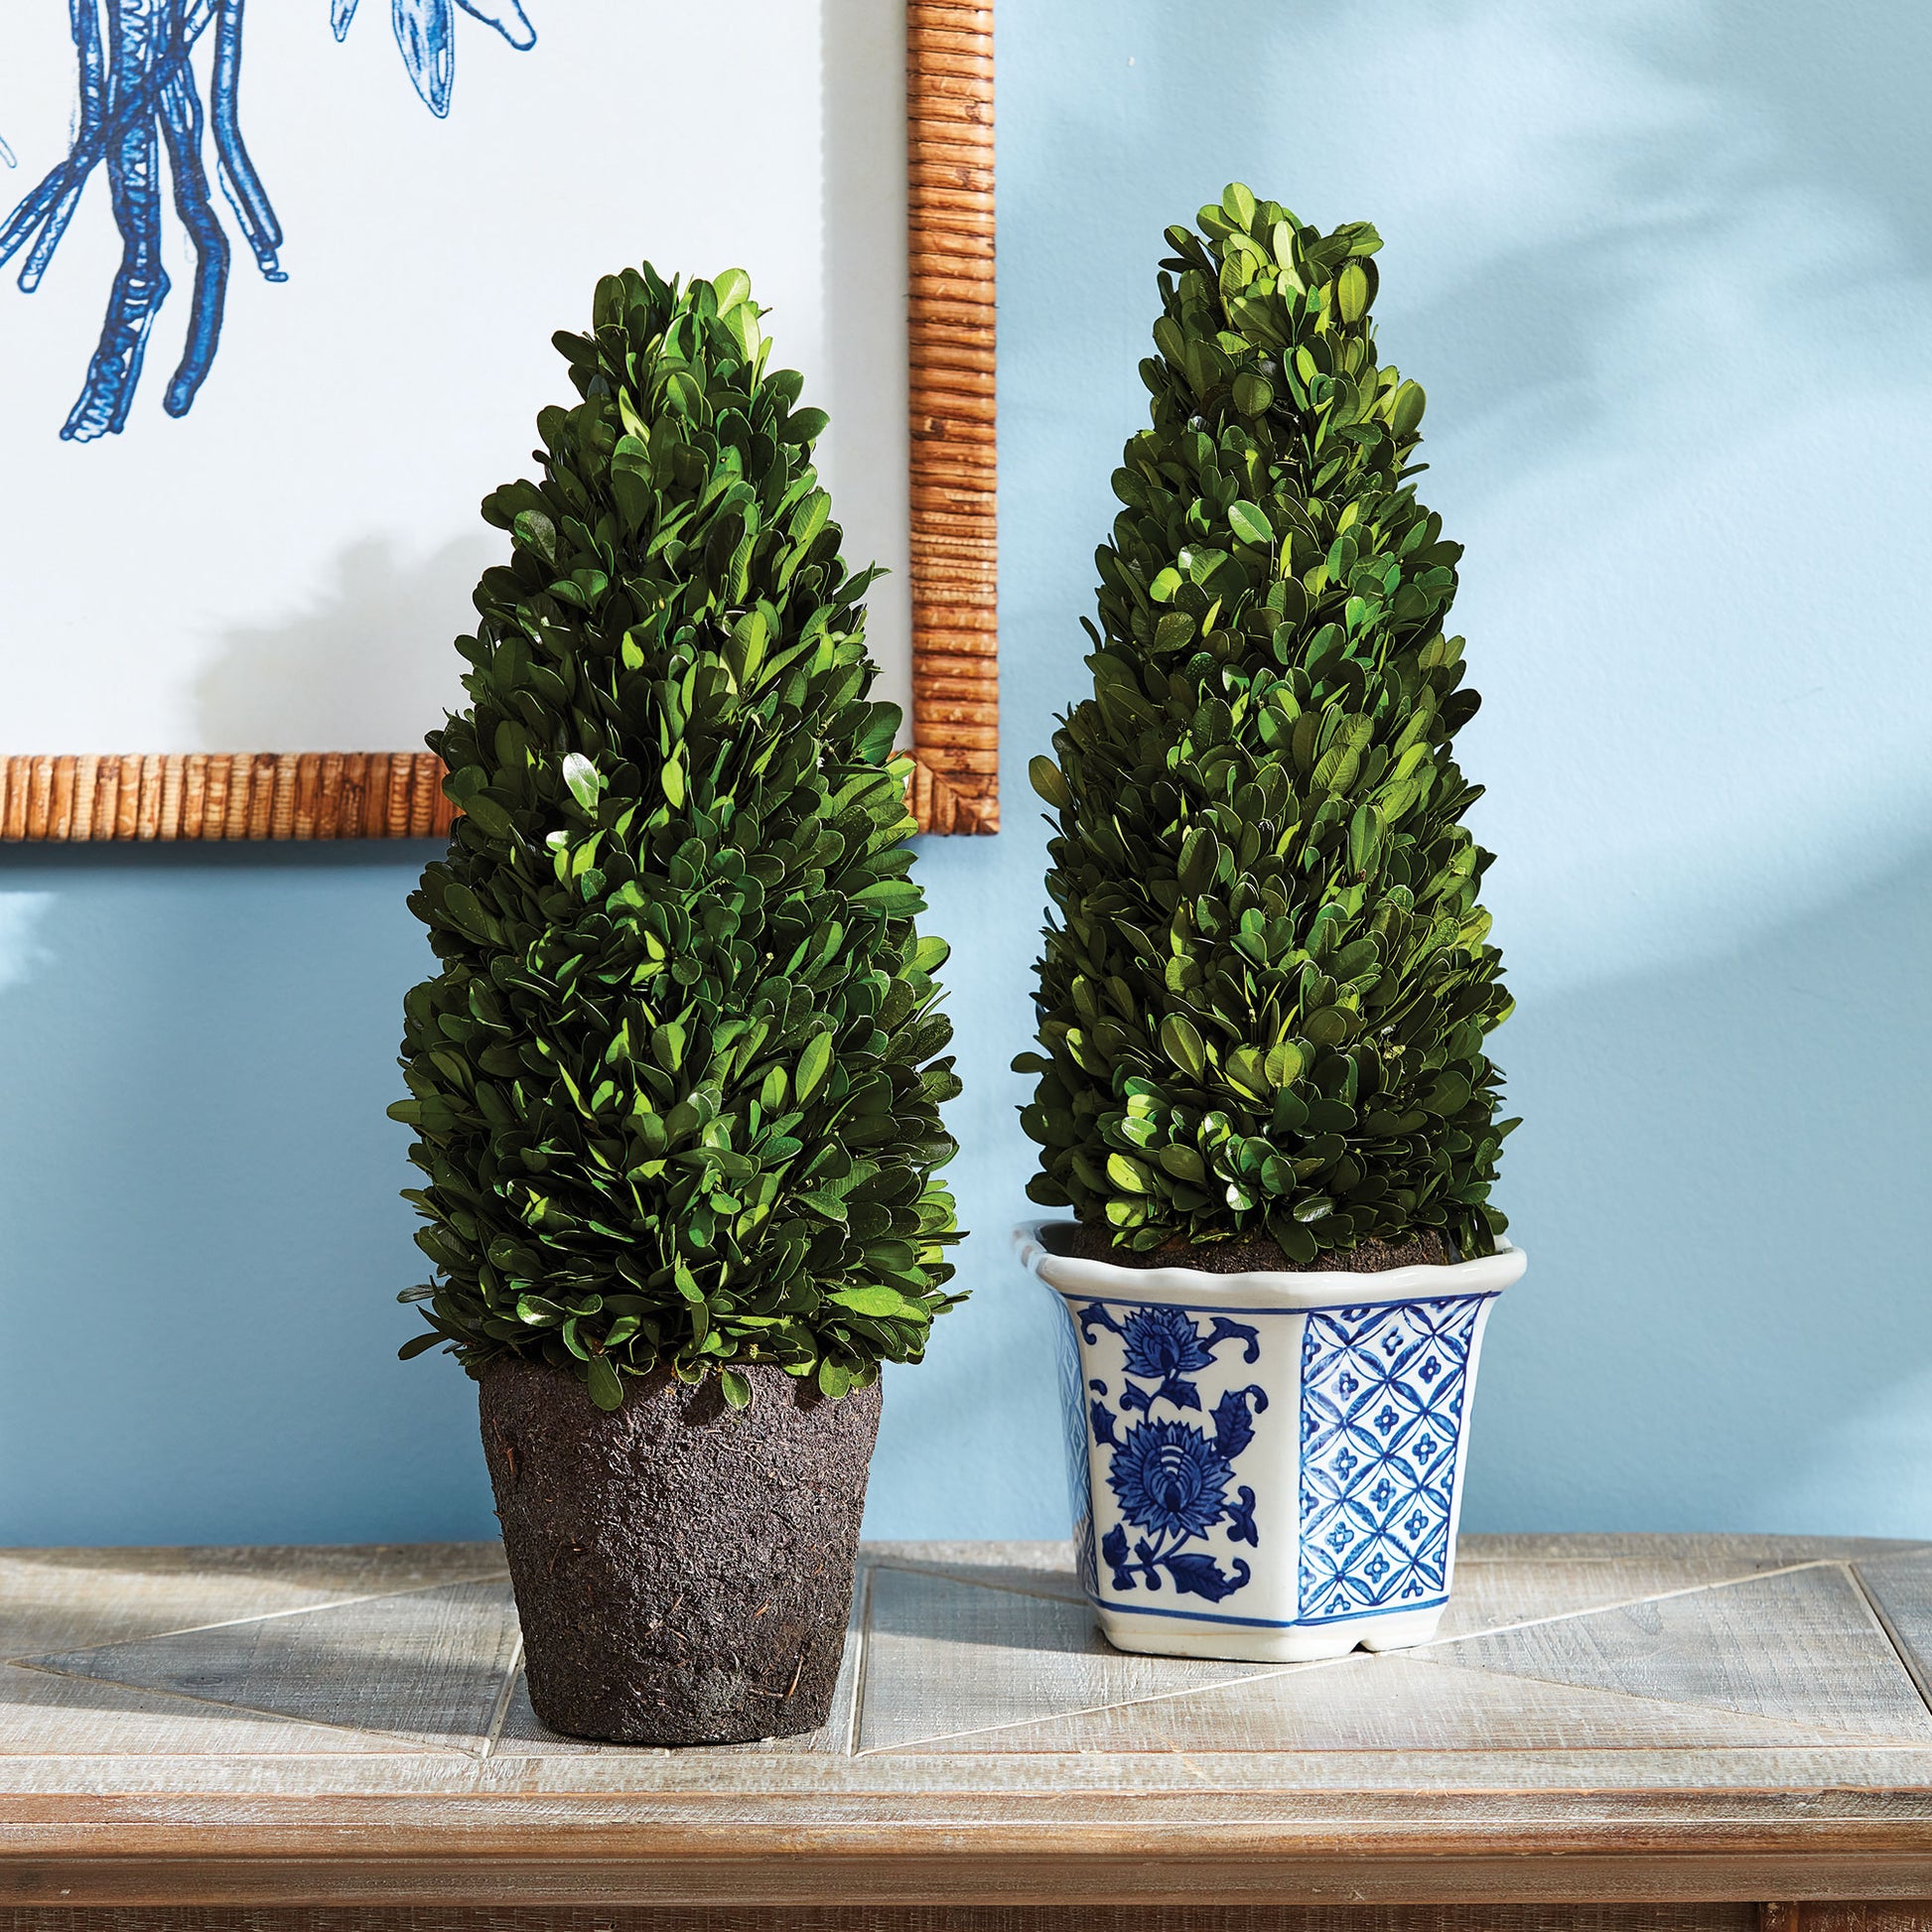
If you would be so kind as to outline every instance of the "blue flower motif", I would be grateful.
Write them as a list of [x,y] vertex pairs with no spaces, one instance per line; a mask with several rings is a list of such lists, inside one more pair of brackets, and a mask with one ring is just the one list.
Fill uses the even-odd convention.
[[1108,1478],[1128,1521],[1159,1536],[1198,1534],[1219,1519],[1224,1509],[1227,1485],[1233,1473],[1228,1461],[1214,1449],[1200,1430],[1180,1422],[1151,1421],[1134,1426],[1113,1453]]
[[[1259,1331],[1252,1325],[1216,1315],[1204,1329],[1185,1311],[1161,1304],[1122,1310],[1122,1320],[1099,1301],[1076,1311],[1079,1332],[1090,1345],[1102,1329],[1121,1338],[1124,1374],[1113,1408],[1103,1399],[1088,1403],[1093,1442],[1110,1451],[1108,1479],[1126,1519],[1106,1532],[1099,1549],[1117,1590],[1162,1590],[1164,1576],[1176,1592],[1217,1601],[1249,1584],[1250,1566],[1236,1557],[1225,1571],[1209,1551],[1184,1548],[1224,1521],[1229,1542],[1258,1546],[1254,1490],[1243,1485],[1232,1503],[1227,1497],[1235,1460],[1253,1442],[1256,1416],[1269,1407],[1261,1385],[1224,1390],[1215,1403],[1209,1432],[1179,1420],[1156,1421],[1160,1407],[1200,1415],[1203,1404],[1193,1373],[1212,1367],[1223,1344],[1236,1341],[1247,1364],[1260,1359]],[[1092,1397],[1106,1398],[1107,1382],[1096,1379],[1087,1384]],[[1130,1545],[1126,1524],[1145,1532]]]
[[1230,1541],[1241,1542],[1258,1547],[1258,1533],[1254,1519],[1256,1496],[1252,1487],[1244,1484],[1238,1490],[1237,1500],[1227,1506],[1228,1529],[1227,1534]]
[[1144,1378],[1161,1379],[1209,1366],[1213,1358],[1203,1344],[1193,1321],[1179,1309],[1156,1306],[1137,1310],[1127,1317],[1124,1327],[1127,1373]]

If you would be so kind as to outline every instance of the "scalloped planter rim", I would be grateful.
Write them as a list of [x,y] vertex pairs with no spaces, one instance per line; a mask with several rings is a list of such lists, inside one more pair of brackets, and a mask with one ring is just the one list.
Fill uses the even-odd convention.
[[1015,1230],[1020,1260],[1058,1301],[1061,1379],[1076,1561],[1102,1632],[1123,1651],[1287,1663],[1417,1644],[1433,1638],[1449,1597],[1479,1348],[1492,1301],[1523,1274],[1527,1258],[1514,1247],[1458,1264],[1410,1266],[1378,1274],[1272,1272],[1220,1275],[1178,1266],[1143,1270],[1049,1252],[1037,1221]]

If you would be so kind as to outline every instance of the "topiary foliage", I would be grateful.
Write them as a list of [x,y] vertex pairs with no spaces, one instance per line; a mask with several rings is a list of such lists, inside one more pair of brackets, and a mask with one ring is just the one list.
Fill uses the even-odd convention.
[[510,483],[485,499],[485,519],[512,536],[511,562],[483,576],[478,635],[461,639],[472,705],[429,736],[462,817],[410,905],[427,924],[441,970],[407,997],[403,1063],[412,1097],[389,1111],[415,1128],[423,1246],[440,1279],[411,1293],[432,1325],[404,1354],[448,1340],[467,1367],[511,1349],[572,1369],[603,1408],[660,1362],[691,1382],[719,1366],[730,1402],[750,1399],[733,1362],[773,1361],[835,1396],[876,1379],[880,1359],[917,1360],[947,1295],[953,1202],[934,1173],[954,1154],[937,1106],[957,1090],[933,975],[948,948],[918,934],[897,707],[871,702],[861,601],[874,573],[850,573],[810,457],[825,416],[797,406],[801,377],[765,369],[766,345],[742,271],[679,288],[645,267],[599,283],[592,335],[557,337],[581,401],[539,415],[541,481]]
[[1041,1053],[1015,1062],[1040,1078],[1022,1121],[1044,1155],[1030,1192],[1136,1249],[1267,1235],[1297,1264],[1368,1240],[1443,1229],[1464,1257],[1491,1251],[1505,1221],[1487,1202],[1502,1135],[1485,1035],[1509,1011],[1476,890],[1488,860],[1459,821],[1476,796],[1451,758],[1451,739],[1479,702],[1460,687],[1462,640],[1443,634],[1460,553],[1410,483],[1424,392],[1377,362],[1370,313],[1379,236],[1364,222],[1323,234],[1236,185],[1189,229],[1169,228],[1154,357],[1142,362],[1153,426],[1130,439],[1113,486],[1124,507],[1102,549],[1092,694],[1066,715],[1033,780],[1058,818],[1047,885],[1060,920],[1047,926],[1036,1000]]

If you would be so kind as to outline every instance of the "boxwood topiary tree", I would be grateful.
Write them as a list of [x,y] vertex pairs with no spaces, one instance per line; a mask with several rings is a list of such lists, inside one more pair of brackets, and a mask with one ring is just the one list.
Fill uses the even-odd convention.
[[727,1401],[751,1399],[740,1362],[774,1362],[833,1396],[876,1379],[880,1359],[917,1360],[947,1294],[953,1202],[935,1173],[955,1152],[937,1110],[957,1089],[933,976],[948,948],[918,933],[896,707],[871,701],[861,603],[874,573],[850,572],[810,456],[825,416],[797,406],[801,377],[772,371],[745,274],[667,284],[648,265],[599,283],[591,335],[557,337],[581,400],[539,415],[541,478],[497,489],[483,510],[512,541],[511,561],[482,578],[478,635],[460,639],[471,705],[429,736],[460,811],[447,858],[429,865],[411,906],[427,924],[441,970],[407,996],[403,1064],[412,1096],[389,1111],[415,1128],[422,1245],[440,1278],[402,1298],[423,1303],[430,1326],[403,1354],[447,1340],[471,1369],[505,1349],[539,1356],[583,1378],[600,1407],[617,1407],[628,1378],[666,1364],[689,1382],[719,1368]]
[[1364,222],[1323,234],[1238,185],[1199,214],[1199,232],[1170,227],[1153,356],[1142,363],[1153,424],[1129,440],[1113,487],[1124,507],[1102,548],[1092,694],[1066,715],[1033,780],[1058,818],[1047,885],[1060,918],[1047,926],[1036,999],[1040,1052],[1015,1062],[1040,1077],[1023,1124],[1044,1153],[1030,1192],[1134,1251],[1255,1237],[1304,1266],[1327,1251],[1443,1233],[1463,1258],[1491,1251],[1505,1221],[1487,1202],[1502,1135],[1485,1035],[1510,1010],[1476,890],[1488,860],[1460,821],[1477,793],[1452,761],[1451,739],[1479,703],[1460,683],[1462,639],[1444,635],[1460,554],[1411,483],[1424,392],[1377,361],[1371,316],[1379,236]]

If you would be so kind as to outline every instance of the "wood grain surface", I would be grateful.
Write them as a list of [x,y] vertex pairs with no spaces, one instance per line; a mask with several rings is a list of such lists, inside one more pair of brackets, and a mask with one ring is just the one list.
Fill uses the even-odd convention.
[[[645,1909],[619,1907],[563,1909],[412,1907],[0,1909],[0,1932],[1761,1932],[1756,1908],[1748,1905],[1611,1905],[1561,1906],[1225,1907],[849,1907],[765,1909],[740,1907]],[[1856,1922],[1860,1932],[1905,1932],[1921,1922],[1888,1915]],[[1778,1932],[1799,1932],[1795,1921],[1778,1921]],[[1827,1932],[1822,1920],[1804,1932]]]
[[[1457,1614],[1431,1645],[1296,1667],[1127,1657],[1094,1634],[1063,1545],[868,1545],[832,1722],[812,1736],[724,1749],[628,1750],[552,1736],[531,1716],[496,1549],[0,1552],[0,1896],[26,1932],[92,1932],[93,1922],[35,1915],[95,1909],[170,1931],[201,1907],[256,1911],[250,1932],[441,1924],[438,1911],[514,1932],[516,1911],[683,1913],[688,1932],[823,1922],[824,1932],[1236,1932],[1237,1921],[1185,1916],[1212,1905],[1276,1928],[1472,1926],[1741,1927],[1760,1904],[1777,1932],[1903,1926],[1932,1889],[1932,1726],[1910,1657],[1932,1615],[1932,1548],[1819,1538],[1464,1538]],[[1506,1904],[1544,1918],[1294,1918],[1292,1911]]]
[[923,830],[990,834],[998,829],[997,521],[993,9],[990,0],[907,0],[910,487],[910,582],[913,631],[912,809]]
[[[911,812],[925,833],[992,833],[998,830],[997,525],[993,10],[989,0],[907,0],[908,394],[911,419],[909,568],[912,607]],[[442,766],[429,753],[333,753],[16,756],[0,767],[0,841],[199,841],[446,837],[454,814],[441,792]]]

